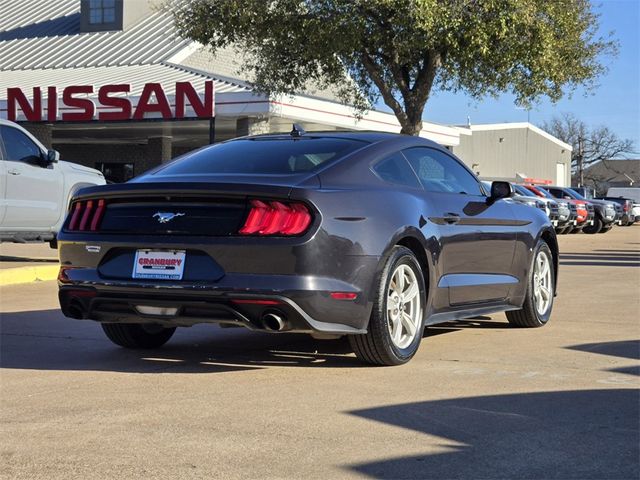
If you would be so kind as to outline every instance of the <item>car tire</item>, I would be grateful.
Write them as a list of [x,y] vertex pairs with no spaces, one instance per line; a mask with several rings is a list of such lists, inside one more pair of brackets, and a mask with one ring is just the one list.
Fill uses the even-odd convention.
[[157,348],[165,344],[173,335],[176,329],[175,327],[171,328],[165,328],[159,325],[151,324],[138,324],[102,323],[101,325],[107,337],[115,344],[125,348],[134,349],[150,349]]
[[603,226],[603,222],[601,218],[597,215],[594,218],[593,225],[588,225],[584,227],[583,232],[586,234],[595,234],[599,232],[602,228]]
[[404,364],[414,356],[420,344],[423,335],[426,305],[425,284],[421,267],[412,251],[402,246],[395,246],[388,257],[377,284],[376,296],[366,334],[349,336],[350,345],[358,358],[368,364],[389,366]]
[[[526,290],[525,300],[521,309],[506,312],[507,319],[512,326],[532,328],[544,326],[549,320],[553,305],[555,286],[555,272],[553,256],[546,242],[539,240],[533,256],[529,272]],[[541,267],[541,255],[548,268],[548,271],[540,271]],[[545,286],[547,292],[546,300],[544,297],[542,289],[536,289],[536,285],[539,281],[539,287]],[[544,305],[539,302],[540,299],[545,299]]]

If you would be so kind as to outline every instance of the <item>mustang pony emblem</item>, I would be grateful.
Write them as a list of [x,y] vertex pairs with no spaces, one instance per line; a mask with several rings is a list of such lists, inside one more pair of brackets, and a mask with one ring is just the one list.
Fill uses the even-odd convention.
[[156,212],[152,217],[157,219],[159,223],[167,223],[176,217],[183,216],[186,214],[184,213],[160,212]]

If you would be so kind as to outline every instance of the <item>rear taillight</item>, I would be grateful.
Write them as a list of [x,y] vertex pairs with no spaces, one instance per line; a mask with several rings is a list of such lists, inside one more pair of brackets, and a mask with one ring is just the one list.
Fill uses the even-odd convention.
[[629,210],[629,203],[627,202],[625,202],[623,207],[623,211],[626,212],[630,211]]
[[274,235],[292,236],[301,234],[305,232],[311,223],[311,215],[307,207],[301,203],[286,203],[278,201],[271,201],[251,200],[251,209],[243,226],[238,232],[243,235],[259,235],[263,236]]
[[98,230],[105,211],[105,200],[101,199],[97,200],[79,201],[74,203],[71,210],[71,218],[67,227],[67,230],[72,231],[96,231]]
[[331,298],[335,299],[336,300],[355,300],[357,297],[357,293],[349,292],[331,292],[330,294]]

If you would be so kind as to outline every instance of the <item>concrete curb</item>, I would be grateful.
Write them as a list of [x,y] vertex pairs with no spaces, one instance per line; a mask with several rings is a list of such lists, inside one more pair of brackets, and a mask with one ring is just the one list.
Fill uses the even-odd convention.
[[59,271],[59,264],[54,265],[40,266],[30,267],[32,266],[4,269],[0,271],[0,286],[29,283],[37,281],[47,281],[56,279]]

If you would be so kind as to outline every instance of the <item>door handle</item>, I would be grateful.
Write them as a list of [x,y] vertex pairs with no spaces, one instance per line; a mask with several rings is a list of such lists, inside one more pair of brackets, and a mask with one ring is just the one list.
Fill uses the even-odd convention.
[[447,213],[443,218],[444,222],[448,224],[455,224],[459,222],[460,220],[460,216],[454,213]]
[[12,175],[19,175],[22,173],[18,170],[17,170],[11,169],[13,170],[8,170],[8,173]]

